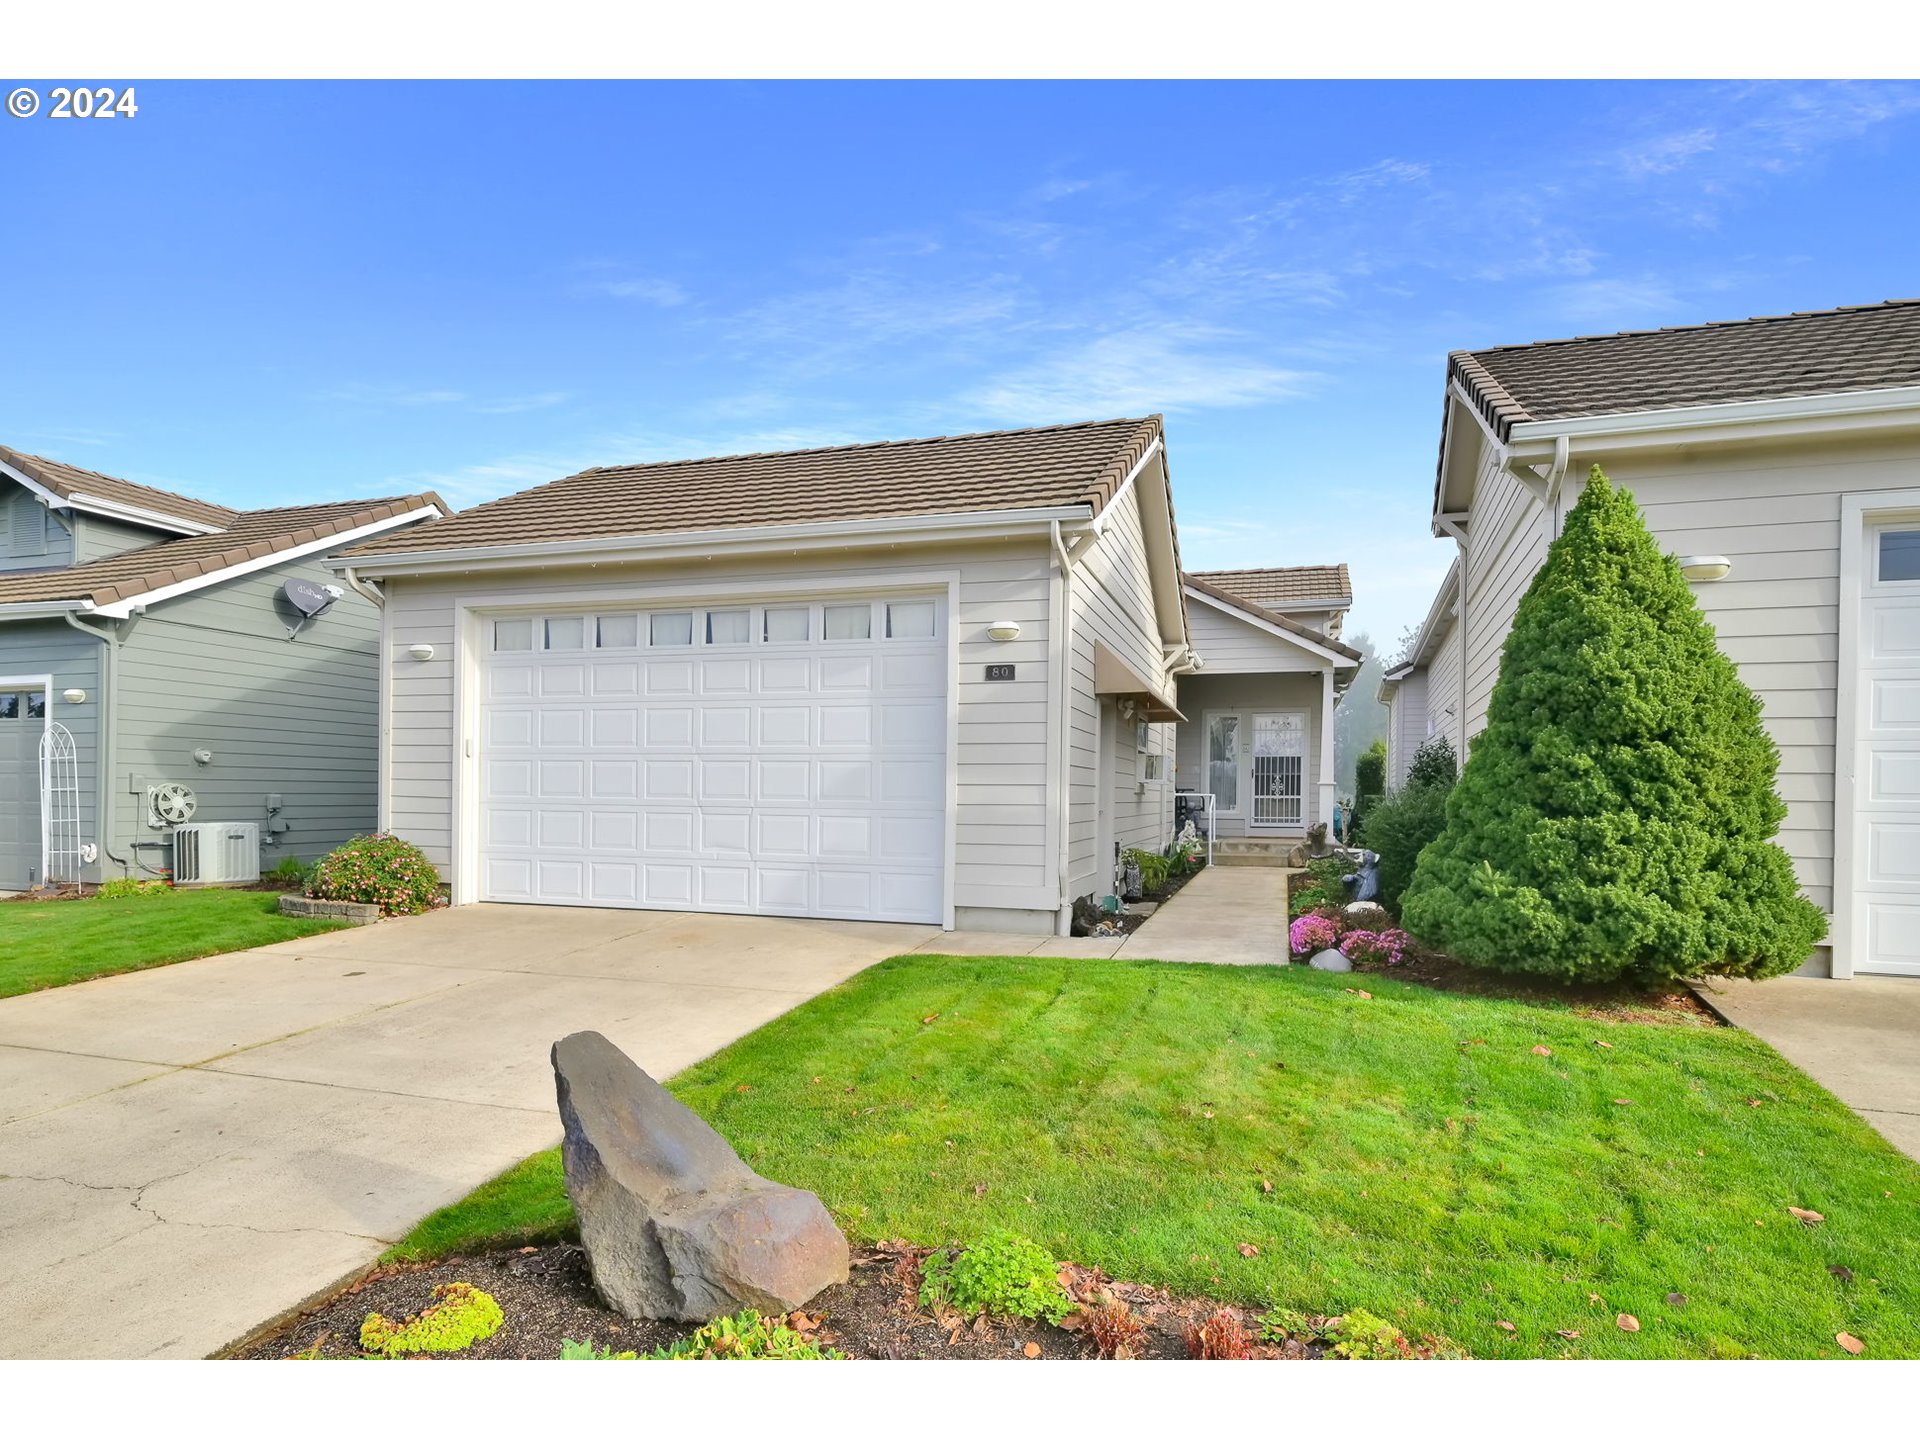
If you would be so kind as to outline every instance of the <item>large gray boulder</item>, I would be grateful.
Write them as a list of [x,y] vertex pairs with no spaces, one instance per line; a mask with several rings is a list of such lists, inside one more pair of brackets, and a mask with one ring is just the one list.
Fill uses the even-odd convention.
[[848,1280],[849,1246],[816,1195],[767,1180],[750,1169],[717,1132],[666,1091],[601,1034],[581,1031],[557,1042],[551,1051],[564,1134],[562,1153],[566,1187],[578,1217],[596,1288],[609,1307],[630,1318],[706,1321],[749,1307],[776,1314],[798,1309],[823,1289]]

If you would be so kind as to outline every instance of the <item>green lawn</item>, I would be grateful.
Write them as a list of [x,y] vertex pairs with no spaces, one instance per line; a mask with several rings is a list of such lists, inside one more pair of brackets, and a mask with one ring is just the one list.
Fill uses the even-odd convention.
[[0,903],[0,998],[104,976],[277,942],[339,928],[339,922],[292,919],[279,915],[277,894],[208,888],[126,898]]
[[[1448,994],[1384,979],[1276,969],[1068,960],[905,956],[868,971],[683,1073],[673,1087],[765,1174],[819,1192],[855,1238],[947,1242],[1005,1225],[1120,1278],[1326,1314],[1358,1306],[1456,1339],[1480,1356],[1841,1356],[1836,1331],[1861,1337],[1870,1357],[1920,1356],[1920,1169],[1765,1045],[1743,1032],[1692,1025],[1615,1025],[1506,1000]],[[555,1153],[545,1153],[425,1222],[392,1254],[410,1259],[566,1233],[570,1220]],[[1826,1223],[1807,1227],[1786,1207],[1821,1211]],[[1639,1318],[1638,1334],[1616,1328],[1621,1311]]]

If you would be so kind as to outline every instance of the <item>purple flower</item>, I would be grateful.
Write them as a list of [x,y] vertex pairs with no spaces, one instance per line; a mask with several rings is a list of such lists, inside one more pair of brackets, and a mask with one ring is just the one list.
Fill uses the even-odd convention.
[[1289,939],[1291,951],[1296,954],[1311,954],[1335,946],[1340,940],[1341,929],[1339,922],[1328,916],[1310,913],[1293,920],[1289,928]]

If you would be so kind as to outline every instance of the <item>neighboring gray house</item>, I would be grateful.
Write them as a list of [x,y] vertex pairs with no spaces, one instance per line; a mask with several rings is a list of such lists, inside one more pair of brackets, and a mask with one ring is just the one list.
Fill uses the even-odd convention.
[[[1112,891],[1116,850],[1165,846],[1173,833],[1176,733],[1190,719],[1189,683],[1220,678],[1249,719],[1231,759],[1260,767],[1239,792],[1277,832],[1301,833],[1330,787],[1312,772],[1340,670],[1358,658],[1326,633],[1181,571],[1161,420],[1153,417],[881,444],[594,469],[341,554],[341,573],[385,594],[388,709],[381,823],[424,847],[452,885],[453,899],[896,920],[1043,934],[1066,932],[1074,899]],[[1345,607],[1345,594],[1316,596],[1322,617]]]
[[1595,463],[1635,496],[1657,538],[1679,559],[1724,650],[1763,703],[1765,723],[1781,753],[1778,788],[1788,811],[1780,836],[1807,894],[1830,913],[1830,935],[1811,965],[1820,972],[1920,975],[1920,300],[1456,353],[1451,356],[1431,528],[1458,551],[1409,662],[1390,672],[1382,691],[1393,710],[1393,767],[1401,774],[1415,737],[1438,732],[1467,747],[1482,729],[1514,612]]
[[241,512],[0,447],[0,891],[169,869],[173,826],[162,811],[181,814],[180,796],[156,810],[154,794],[170,784],[187,787],[196,799],[192,822],[254,822],[267,867],[287,853],[309,859],[374,824],[378,719],[376,665],[380,613],[366,597],[345,590],[326,612],[306,622],[284,593],[288,581],[339,588],[323,557],[342,547],[447,512],[432,494]]

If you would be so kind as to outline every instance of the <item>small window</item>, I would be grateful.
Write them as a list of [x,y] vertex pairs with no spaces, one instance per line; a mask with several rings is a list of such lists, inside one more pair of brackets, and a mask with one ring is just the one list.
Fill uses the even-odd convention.
[[1148,754],[1143,757],[1142,778],[1147,781],[1157,781],[1163,778],[1163,765],[1164,757],[1157,754]]
[[1143,720],[1136,723],[1135,732],[1135,749],[1139,752],[1145,752],[1149,748],[1151,729],[1149,722]]
[[803,642],[810,638],[810,611],[808,607],[795,607],[769,608],[764,612],[764,638],[768,643]]
[[935,632],[935,607],[932,601],[914,601],[910,602],[888,602],[887,607],[887,636],[894,639],[931,638]]
[[22,696],[17,693],[5,693],[0,695],[0,720],[12,720],[20,718]]
[[867,604],[855,605],[829,605],[824,607],[823,622],[823,635],[826,640],[866,640],[871,638],[872,606]]
[[638,615],[599,616],[596,622],[596,646],[602,649],[636,648],[639,640]]
[[1888,530],[1879,533],[1878,580],[1883,583],[1920,581],[1920,530]]
[[692,616],[690,612],[653,614],[649,618],[649,644],[656,646],[686,646],[692,644]]
[[497,652],[530,651],[533,647],[533,620],[524,618],[495,620],[493,649]]
[[36,691],[28,694],[26,701],[26,708],[28,719],[44,719],[46,715],[47,697],[45,691]]
[[548,618],[545,622],[545,648],[550,651],[575,651],[585,648],[585,621],[583,616]]
[[709,611],[706,615],[706,643],[711,645],[746,644],[750,637],[750,612],[746,610],[728,610],[724,611]]

